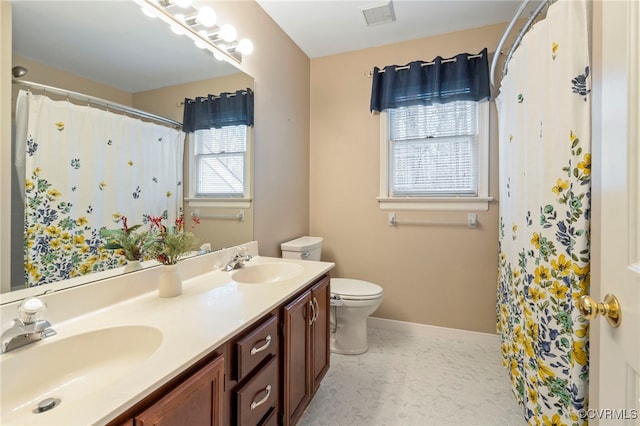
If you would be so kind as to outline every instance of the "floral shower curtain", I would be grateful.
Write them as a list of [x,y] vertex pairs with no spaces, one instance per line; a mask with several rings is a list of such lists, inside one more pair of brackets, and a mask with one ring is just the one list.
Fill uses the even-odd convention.
[[531,424],[582,424],[587,422],[580,417],[580,410],[587,407],[588,375],[588,323],[579,314],[576,303],[589,290],[590,169],[590,79],[587,12],[585,1],[561,0],[549,7],[546,19],[538,23],[526,34],[508,66],[508,73],[503,79],[497,101],[499,113],[500,197],[499,273],[497,316],[497,329],[502,339],[503,362],[509,371],[515,396],[524,408],[525,419]]
[[99,231],[101,227],[118,228],[122,226],[122,216],[126,217],[130,226],[145,221],[145,215],[163,216],[172,223],[182,210],[182,170],[184,135],[181,131],[88,106],[79,106],[66,101],[55,101],[45,96],[19,91],[16,108],[16,167],[24,172],[24,238],[25,281],[30,287],[116,267],[124,263],[123,257],[113,251],[103,249]]

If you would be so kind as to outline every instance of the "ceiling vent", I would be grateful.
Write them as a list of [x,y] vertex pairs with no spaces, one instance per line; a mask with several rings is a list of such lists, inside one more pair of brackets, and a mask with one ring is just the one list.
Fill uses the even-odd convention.
[[373,26],[392,22],[396,20],[391,0],[386,0],[388,1],[379,2],[369,5],[361,7],[367,26]]

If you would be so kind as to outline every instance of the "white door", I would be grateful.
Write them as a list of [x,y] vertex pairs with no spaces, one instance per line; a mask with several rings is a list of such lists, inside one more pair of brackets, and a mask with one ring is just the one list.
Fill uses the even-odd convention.
[[601,303],[606,294],[613,294],[619,299],[621,310],[621,325],[617,328],[612,328],[604,318],[591,319],[589,411],[587,415],[590,424],[640,425],[640,167],[640,111],[639,107],[640,85],[639,59],[640,45],[640,5],[638,0],[604,0],[594,1],[593,52],[593,126],[593,188],[591,297]]

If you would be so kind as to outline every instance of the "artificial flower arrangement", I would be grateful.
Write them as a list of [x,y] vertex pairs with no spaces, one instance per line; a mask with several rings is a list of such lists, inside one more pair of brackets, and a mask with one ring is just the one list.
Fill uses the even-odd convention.
[[[192,251],[197,242],[195,235],[191,232],[185,231],[185,223],[183,215],[175,219],[175,226],[168,228],[162,223],[163,217],[146,216],[150,226],[150,233],[154,235],[154,240],[147,250],[150,257],[155,259],[165,265],[175,265],[179,260]],[[192,228],[199,222],[194,216]]]
[[120,250],[120,252],[129,261],[142,261],[145,253],[155,243],[156,239],[154,235],[147,231],[137,231],[143,225],[139,224],[132,226],[128,226],[127,220],[126,216],[120,216],[117,221],[122,223],[122,229],[110,229],[102,228],[99,235],[106,240],[106,244],[102,247],[109,250]]

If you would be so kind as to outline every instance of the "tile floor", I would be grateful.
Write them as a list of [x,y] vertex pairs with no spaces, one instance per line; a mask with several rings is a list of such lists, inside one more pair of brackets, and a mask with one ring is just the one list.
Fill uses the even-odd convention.
[[331,366],[316,395],[299,422],[301,426],[362,426],[458,425],[517,426],[526,425],[522,412],[512,394],[507,372],[502,366],[498,339],[488,335],[448,337],[437,333],[433,335],[397,328],[380,327],[369,324],[369,351],[357,356],[331,354]]

